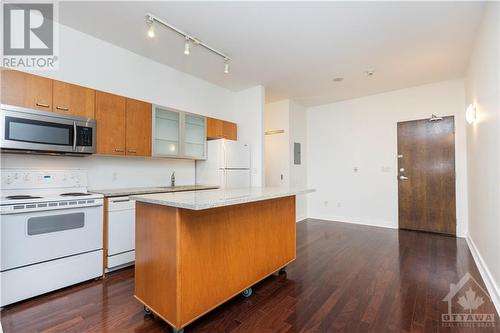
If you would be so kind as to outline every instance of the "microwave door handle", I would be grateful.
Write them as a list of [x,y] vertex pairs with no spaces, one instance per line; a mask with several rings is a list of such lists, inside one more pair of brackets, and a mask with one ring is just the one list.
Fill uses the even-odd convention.
[[77,132],[77,127],[76,122],[73,122],[73,151],[76,151]]

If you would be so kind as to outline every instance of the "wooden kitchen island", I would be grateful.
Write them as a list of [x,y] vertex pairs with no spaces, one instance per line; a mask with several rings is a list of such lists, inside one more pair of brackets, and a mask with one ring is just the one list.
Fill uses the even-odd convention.
[[181,332],[185,326],[229,299],[241,293],[247,297],[251,295],[251,286],[284,267],[296,258],[295,195],[311,192],[307,190],[272,188],[247,188],[231,190],[212,190],[196,192],[170,193],[133,196],[136,201],[136,239],[135,296],[145,307],[146,312],[150,311],[170,324],[176,332]]

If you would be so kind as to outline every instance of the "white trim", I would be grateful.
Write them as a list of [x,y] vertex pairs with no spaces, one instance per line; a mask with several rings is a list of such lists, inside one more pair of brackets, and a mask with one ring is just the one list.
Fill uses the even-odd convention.
[[[344,217],[307,217],[309,218],[322,220],[336,222],[356,224],[363,225],[379,227],[391,229],[400,229],[397,221],[395,226],[393,222],[378,221],[378,223],[367,220],[361,219],[352,218]],[[459,230],[458,223],[457,221],[457,227],[456,232],[457,230],[456,238],[466,238],[467,234],[462,231],[464,230]]]
[[484,260],[483,259],[470,235],[467,235],[466,239],[468,246],[484,282],[497,311],[500,315],[500,287],[496,284],[494,279]]

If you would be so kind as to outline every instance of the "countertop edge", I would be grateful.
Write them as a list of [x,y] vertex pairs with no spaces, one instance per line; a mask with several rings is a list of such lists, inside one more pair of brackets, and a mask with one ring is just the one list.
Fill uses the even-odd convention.
[[181,185],[176,188],[158,188],[154,187],[148,188],[140,188],[106,189],[92,189],[87,192],[96,194],[100,194],[107,198],[120,197],[124,196],[145,195],[151,194],[172,193],[176,192],[197,191],[201,191],[218,189],[221,187],[214,185]]
[[145,197],[144,195],[136,195],[129,197],[137,202],[141,202],[172,207],[177,208],[193,210],[202,210],[235,205],[248,203],[269,200],[278,198],[298,195],[311,193],[317,191],[314,189],[306,189],[302,190],[296,190],[288,192],[267,195],[263,195],[259,197],[240,199],[241,198],[232,199],[228,199],[223,202],[217,202],[206,204],[187,204],[179,202],[164,200],[166,199],[157,199]]

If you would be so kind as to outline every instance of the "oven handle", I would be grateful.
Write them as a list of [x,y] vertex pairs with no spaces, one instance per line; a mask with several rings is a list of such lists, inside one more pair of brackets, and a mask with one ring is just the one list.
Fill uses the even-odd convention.
[[73,151],[76,151],[77,132],[77,127],[76,122],[73,122]]

